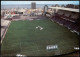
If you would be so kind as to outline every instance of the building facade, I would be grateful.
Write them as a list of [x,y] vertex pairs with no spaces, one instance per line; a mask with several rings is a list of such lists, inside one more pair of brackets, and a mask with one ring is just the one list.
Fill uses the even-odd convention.
[[36,4],[37,3],[33,2],[31,4],[31,9],[36,9]]

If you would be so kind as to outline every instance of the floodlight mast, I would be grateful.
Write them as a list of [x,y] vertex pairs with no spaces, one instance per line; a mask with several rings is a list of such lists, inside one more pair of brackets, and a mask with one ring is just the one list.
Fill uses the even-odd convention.
[[46,12],[48,11],[48,6],[46,4],[44,7],[44,16],[46,16]]

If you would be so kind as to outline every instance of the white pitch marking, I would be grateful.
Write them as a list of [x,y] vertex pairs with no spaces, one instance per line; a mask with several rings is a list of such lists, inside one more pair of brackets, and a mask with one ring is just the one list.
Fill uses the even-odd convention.
[[38,27],[35,28],[38,29]]
[[39,29],[41,30],[44,29],[40,26],[37,26],[36,29],[40,28]]
[[17,54],[16,56],[18,57],[22,56],[26,56],[25,55]]
[[74,49],[79,50],[79,47],[74,47]]
[[45,48],[48,50],[49,49],[57,49],[59,47],[56,45],[49,45]]

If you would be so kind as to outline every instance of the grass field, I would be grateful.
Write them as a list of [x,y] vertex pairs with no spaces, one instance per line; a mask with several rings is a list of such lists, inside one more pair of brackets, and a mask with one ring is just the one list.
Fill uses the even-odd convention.
[[[43,20],[35,20],[31,21],[27,20],[23,21],[12,21],[12,23],[11,23],[6,35],[1,46],[1,54],[7,56],[12,56],[18,54],[26,55],[27,56],[50,56],[59,54],[60,51],[60,54],[63,54],[75,51],[74,48],[74,47],[79,45],[78,35],[75,35],[77,34],[71,32],[66,28],[55,23],[48,19],[47,20],[45,19]],[[49,45],[54,45],[56,44],[58,45],[58,49],[46,50],[46,46]],[[36,26],[40,26],[44,28],[43,30],[36,29]],[[58,54],[55,54],[56,53]]]

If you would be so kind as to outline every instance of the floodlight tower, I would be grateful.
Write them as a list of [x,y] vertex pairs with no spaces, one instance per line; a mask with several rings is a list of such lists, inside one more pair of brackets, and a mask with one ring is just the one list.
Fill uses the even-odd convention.
[[48,12],[48,6],[46,4],[44,7],[44,15],[45,17],[47,10]]

